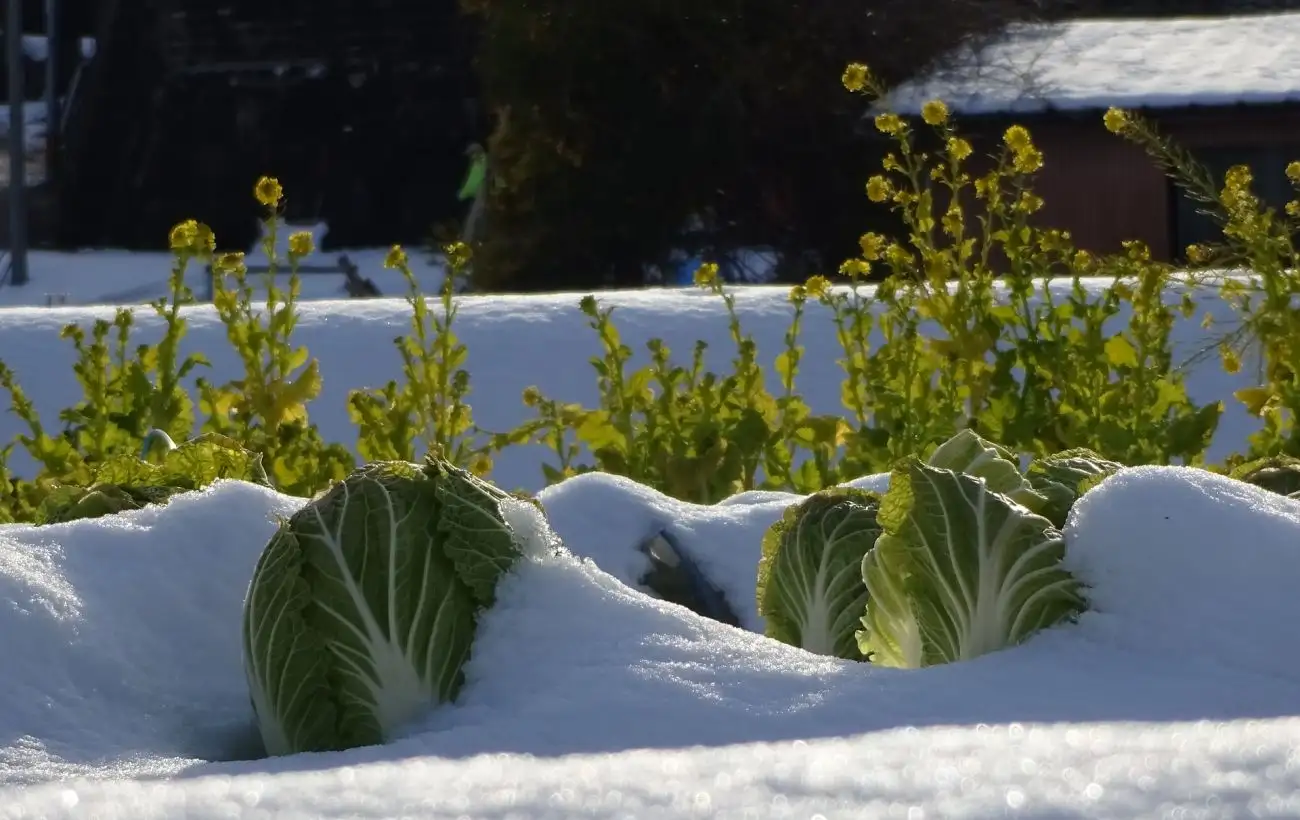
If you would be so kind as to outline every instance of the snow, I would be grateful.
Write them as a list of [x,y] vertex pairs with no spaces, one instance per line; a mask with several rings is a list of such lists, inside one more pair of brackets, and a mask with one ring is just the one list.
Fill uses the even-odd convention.
[[1026,113],[1054,110],[1104,109],[1111,106],[1133,108],[1285,103],[1300,100],[1300,57],[1292,47],[1300,33],[1300,12],[1236,16],[1162,19],[1090,20],[1050,24],[1023,24],[1010,27],[1004,36],[986,48],[960,50],[936,73],[892,90],[882,104],[900,113],[916,114],[928,99],[942,98],[954,112],[968,115]]
[[[1012,810],[1025,817],[1287,815],[1300,809],[1300,768],[1294,747],[1300,659],[1284,650],[1300,604],[1283,586],[1300,571],[1300,506],[1180,468],[1126,470],[1096,488],[1066,527],[1068,550],[1097,605],[1076,624],[1043,633],[1019,647],[965,663],[915,672],[882,669],[820,657],[706,619],[635,591],[601,568],[635,522],[599,515],[609,503],[702,518],[700,511],[623,480],[584,475],[541,494],[556,532],[574,554],[534,553],[501,584],[497,605],[484,617],[460,701],[432,712],[387,746],[260,761],[238,648],[242,597],[255,560],[276,524],[303,502],[235,481],[179,497],[165,507],[55,527],[0,527],[0,627],[7,639],[0,690],[0,818],[459,817],[981,817]],[[699,556],[752,551],[752,536],[780,515],[780,504],[736,504],[722,509],[735,526],[683,538]],[[753,567],[736,562],[727,587],[753,586]],[[1182,511],[1176,528],[1165,519],[1170,508]],[[590,518],[576,512],[585,495]]]
[[[75,305],[140,305],[169,295],[173,258],[169,253],[104,250],[73,252],[33,250],[28,255],[29,285],[0,287],[0,308],[45,306],[49,303]],[[357,266],[360,276],[372,279],[384,296],[402,296],[408,287],[400,272],[383,268],[386,248],[360,248],[315,253],[304,265],[333,267],[344,254]],[[300,276],[302,300],[339,300],[345,296],[343,273],[305,273]],[[408,257],[414,274],[424,291],[435,294],[444,276],[442,263],[412,248]],[[260,247],[245,256],[250,268],[249,280],[261,298],[268,259]],[[200,301],[208,297],[210,284],[205,267],[196,264],[187,269],[186,282]],[[276,277],[277,287],[288,288],[288,265],[282,263]],[[0,270],[9,263],[7,256],[0,260]]]
[[[305,501],[228,480],[143,511],[47,527],[0,526],[0,820],[73,818],[647,818],[1296,816],[1300,811],[1300,654],[1289,651],[1300,606],[1291,588],[1300,571],[1300,504],[1195,469],[1128,468],[1081,499],[1065,529],[1068,565],[1087,586],[1093,606],[1077,623],[1041,633],[1022,646],[959,664],[916,671],[889,670],[817,656],[764,638],[753,596],[760,536],[799,495],[755,491],[707,507],[681,502],[623,478],[587,473],[539,492],[550,529],[522,503],[509,512],[530,547],[484,617],[460,700],[423,716],[383,747],[263,760],[241,662],[241,603],[255,563],[277,523]],[[458,333],[468,346],[476,419],[493,430],[524,420],[519,390],[533,382],[561,400],[594,402],[594,377],[584,362],[597,348],[572,295],[463,298]],[[320,358],[327,391],[311,409],[327,439],[353,441],[343,402],[346,391],[399,375],[391,338],[406,329],[407,309],[398,299],[307,302],[300,338]],[[0,351],[48,419],[78,395],[60,326],[111,314],[111,307],[0,310]],[[694,291],[605,292],[626,343],[638,351],[654,335],[685,356],[696,337],[709,341],[715,368],[731,356],[720,300]],[[705,619],[637,588],[647,561],[636,547],[664,530],[725,593],[742,629]],[[820,411],[837,410],[839,377],[833,328],[824,312],[809,315],[801,390]],[[782,288],[737,290],[737,306],[766,363],[778,351],[788,314]],[[186,348],[208,352],[218,381],[234,376],[236,363],[210,307],[196,307]],[[541,451],[526,448],[500,458],[493,478],[504,487],[540,488]],[[1226,397],[1250,375],[1226,376],[1212,360],[1190,374],[1198,399]],[[1239,449],[1253,424],[1230,403],[1217,452]],[[1206,343],[1197,315],[1175,329],[1184,354]],[[1197,293],[1202,308],[1226,317],[1227,307],[1208,291]],[[863,476],[852,484],[883,490],[887,476]],[[145,313],[138,320],[143,335],[157,334],[158,322]],[[4,415],[0,441],[18,431],[14,418]]]

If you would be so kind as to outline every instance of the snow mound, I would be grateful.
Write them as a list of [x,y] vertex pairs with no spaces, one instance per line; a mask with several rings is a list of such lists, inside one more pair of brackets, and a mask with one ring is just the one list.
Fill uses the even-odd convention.
[[212,760],[260,754],[243,672],[240,631],[243,596],[259,554],[276,528],[276,516],[290,515],[301,502],[249,484],[226,481],[201,492],[178,496],[169,504],[106,518],[42,527],[0,526],[0,635],[4,635],[4,659],[0,677],[0,784],[40,780],[67,772],[94,774],[104,764],[173,769],[185,760]]
[[1066,528],[1067,564],[1090,588],[1091,610],[1081,621],[1086,629],[1113,644],[1144,652],[1204,658],[1230,668],[1281,677],[1300,685],[1300,654],[1287,648],[1295,645],[1300,603],[1294,591],[1300,570],[1300,502],[1205,470],[1175,467],[1140,467],[1123,470],[1089,492],[1076,504]]
[[[1295,814],[1300,782],[1294,747],[1300,679],[1283,633],[1300,613],[1300,601],[1283,587],[1300,561],[1300,505],[1195,470],[1134,469],[1110,478],[1080,502],[1067,528],[1071,566],[1090,585],[1095,611],[1020,646],[961,664],[916,671],[882,669],[808,654],[757,635],[752,585],[762,531],[798,496],[754,495],[708,507],[680,503],[625,479],[585,474],[548,490],[541,496],[552,526],[569,550],[535,550],[501,583],[496,606],[484,617],[459,702],[432,712],[387,746],[260,761],[241,662],[239,627],[244,589],[276,521],[304,502],[233,481],[177,498],[165,507],[52,527],[0,526],[0,634],[5,635],[0,681],[0,819],[25,817],[625,817],[992,816],[1014,810],[1027,816],[1134,816],[1184,811],[1186,817]],[[634,590],[640,540],[666,526],[744,611],[744,630],[724,625]],[[554,540],[536,520],[536,541]]]

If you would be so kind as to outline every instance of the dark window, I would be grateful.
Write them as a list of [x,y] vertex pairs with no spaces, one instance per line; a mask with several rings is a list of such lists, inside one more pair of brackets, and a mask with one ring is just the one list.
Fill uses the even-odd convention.
[[[1254,179],[1252,188],[1266,206],[1281,210],[1295,194],[1285,175],[1286,165],[1294,160],[1300,160],[1300,145],[1240,147],[1219,147],[1194,151],[1196,158],[1210,173],[1216,184],[1216,191],[1222,188],[1223,177],[1232,166],[1245,165],[1251,169]],[[1183,261],[1188,245],[1200,243],[1217,243],[1223,240],[1220,223],[1199,211],[1207,210],[1205,205],[1188,197],[1184,191],[1170,180],[1174,260]]]

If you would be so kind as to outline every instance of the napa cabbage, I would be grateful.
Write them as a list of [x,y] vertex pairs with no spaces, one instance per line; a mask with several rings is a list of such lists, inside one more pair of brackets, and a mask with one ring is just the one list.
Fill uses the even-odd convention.
[[335,750],[385,742],[435,705],[453,700],[461,689],[480,614],[493,605],[497,584],[522,554],[524,540],[511,528],[509,505],[522,503],[488,483],[439,459],[424,463],[382,462],[366,465],[313,500],[281,524],[261,555],[246,595],[243,623],[244,665],[259,728],[269,755]]

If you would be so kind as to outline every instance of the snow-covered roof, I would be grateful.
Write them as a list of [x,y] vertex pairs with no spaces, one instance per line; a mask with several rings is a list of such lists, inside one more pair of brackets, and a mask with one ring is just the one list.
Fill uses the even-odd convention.
[[1235,17],[1074,21],[1055,24],[1024,24],[1011,27],[997,43],[978,51],[968,48],[954,55],[943,69],[923,79],[899,86],[883,102],[885,107],[904,114],[917,113],[926,100],[940,98],[955,112],[971,115],[1100,109],[1112,106],[1161,108],[1197,105],[1265,104],[1300,100],[1300,13],[1277,13]]

